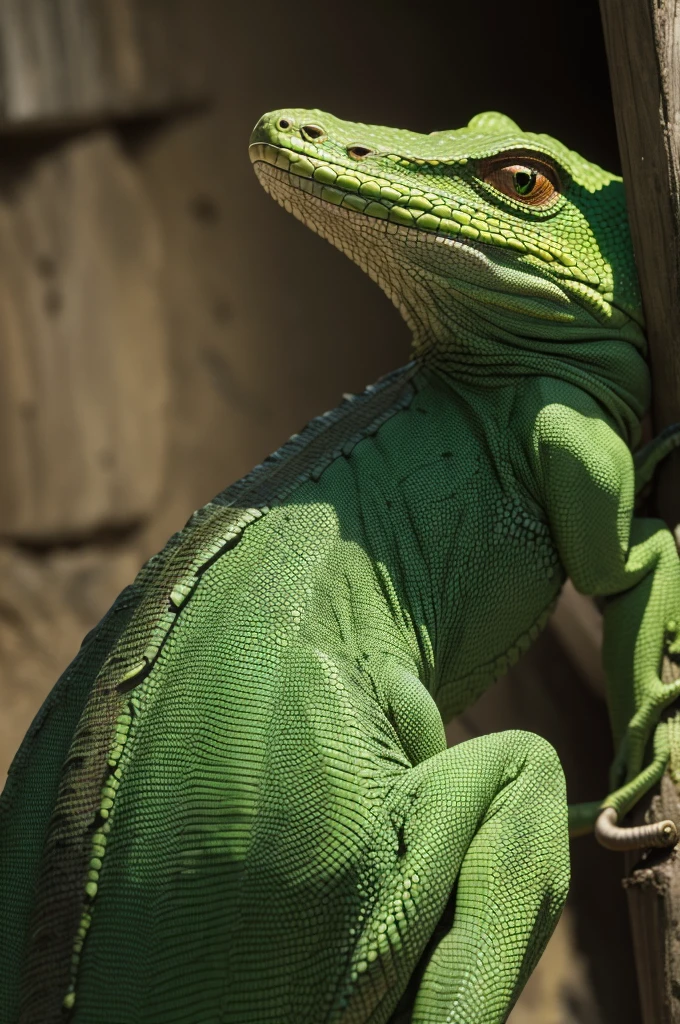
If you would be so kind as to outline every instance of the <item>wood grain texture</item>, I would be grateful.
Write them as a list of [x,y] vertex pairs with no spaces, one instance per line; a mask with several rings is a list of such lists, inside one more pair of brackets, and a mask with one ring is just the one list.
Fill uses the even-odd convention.
[[14,540],[42,543],[78,539],[106,530],[123,528],[145,518],[156,502],[164,470],[167,380],[165,326],[158,292],[161,246],[154,217],[137,172],[111,133],[97,132],[39,154],[0,179],[0,463],[3,467],[3,485],[0,494],[0,535]]
[[[678,965],[680,961],[680,931],[678,913],[680,906],[680,860],[677,849],[669,851],[632,852],[625,855],[626,873],[623,884],[627,894],[641,1003],[643,1024],[676,1024],[680,1019],[680,989],[678,985]],[[676,788],[667,774],[656,793],[632,814],[632,824],[642,824],[667,819],[680,821],[680,804]]]
[[58,126],[70,123],[150,114],[195,101],[203,96],[203,72],[199,61],[193,59],[187,36],[191,26],[189,5],[176,0],[0,0],[0,130]]
[[[675,0],[600,0],[630,221],[639,274],[650,349],[654,394],[653,413],[656,430],[680,419],[680,349],[675,341],[680,317],[680,5]],[[675,521],[680,521],[680,488],[668,515]]]
[[[638,267],[649,342],[653,384],[653,418],[656,431],[680,419],[680,348],[677,342],[680,305],[680,4],[677,0],[600,0],[632,236]],[[644,1024],[678,1024],[680,1020],[680,860],[677,851],[657,852],[626,858],[627,888]],[[665,776],[659,791],[643,800],[632,816],[634,824],[665,819],[680,820],[680,800],[670,773]],[[675,455],[660,469],[657,505],[671,529],[680,522],[680,459]],[[678,710],[670,712],[671,729],[678,730]],[[669,679],[676,674],[668,663],[665,670]],[[670,765],[672,775],[678,779],[677,766]]]

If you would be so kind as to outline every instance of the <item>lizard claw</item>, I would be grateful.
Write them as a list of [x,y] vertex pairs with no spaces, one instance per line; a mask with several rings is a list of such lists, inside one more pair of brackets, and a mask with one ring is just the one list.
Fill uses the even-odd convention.
[[569,809],[570,835],[576,836],[584,834],[594,827],[596,838],[602,846],[613,850],[642,849],[649,847],[671,847],[678,841],[678,829],[672,821],[666,820],[649,825],[632,827],[620,827],[617,823],[638,800],[645,793],[661,779],[668,764],[669,756],[668,723],[662,722],[656,726],[654,738],[654,759],[640,774],[598,803],[571,805]]
[[653,847],[660,848],[669,848],[678,842],[678,830],[674,822],[669,819],[647,825],[628,827],[621,827],[617,824],[618,816],[616,809],[609,806],[603,809],[597,819],[595,826],[595,835],[598,842],[607,849],[616,850],[622,850],[641,849]]
[[621,741],[610,771],[610,784],[614,787],[621,784],[620,780],[625,777],[626,785],[630,785],[640,774],[648,739],[656,720],[655,745],[655,761],[659,758],[664,748],[667,761],[669,753],[666,727],[664,723],[658,723],[658,719],[663,711],[680,698],[680,678],[671,683],[663,683],[659,679],[631,720]]

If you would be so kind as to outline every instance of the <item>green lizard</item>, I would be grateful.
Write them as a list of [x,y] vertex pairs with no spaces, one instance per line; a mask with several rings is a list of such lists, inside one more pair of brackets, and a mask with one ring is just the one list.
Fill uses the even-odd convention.
[[[660,522],[633,516],[639,422],[650,397],[643,326],[621,182],[547,136],[524,133],[502,114],[480,114],[464,129],[428,135],[347,123],[317,110],[268,113],[255,128],[250,151],[260,182],[280,203],[362,266],[398,306],[413,332],[414,361],[311,423],[259,467],[197,512],[119,597],[50,694],[17,754],[3,795],[0,840],[1,1022],[268,1024],[495,1024],[505,1020],[558,919],[569,883],[567,807],[562,770],[552,748],[538,736],[516,731],[484,736],[447,750],[442,722],[467,706],[530,645],[546,622],[567,573],[585,594],[614,595],[605,612],[605,656],[617,755],[609,797],[573,812],[575,827],[588,827],[605,806],[602,835],[629,841],[612,823],[662,774],[670,742],[659,714],[680,692],[658,678],[663,653],[678,654],[680,575],[673,538]],[[638,472],[643,483],[678,434],[647,449]],[[676,840],[668,822],[630,840],[662,845]]]

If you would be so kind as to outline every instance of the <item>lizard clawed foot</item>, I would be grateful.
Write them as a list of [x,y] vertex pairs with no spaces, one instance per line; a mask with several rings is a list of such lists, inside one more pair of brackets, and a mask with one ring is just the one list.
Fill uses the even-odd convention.
[[667,848],[675,845],[679,838],[677,826],[671,820],[667,820],[643,826],[622,827],[617,824],[642,795],[661,779],[669,760],[668,725],[664,722],[658,725],[655,731],[653,761],[632,780],[611,794],[600,803],[578,804],[569,807],[570,835],[575,836],[584,834],[594,827],[596,838],[601,845],[612,850],[641,849],[650,847]]
[[[680,679],[668,684],[662,683],[660,679],[650,689],[649,694],[629,724],[623,737],[613,763],[610,775],[610,784],[615,787],[623,777],[627,783],[620,788],[634,790],[637,783],[640,796],[646,789],[639,788],[642,779],[650,769],[641,770],[645,751],[649,736],[656,723],[654,747],[654,758],[657,763],[664,755],[667,762],[669,752],[666,724],[658,724],[658,718],[663,711],[680,698]],[[627,806],[632,806],[637,796]]]
[[668,848],[675,845],[678,841],[678,830],[674,822],[666,820],[647,825],[627,827],[620,827],[617,823],[619,817],[614,807],[605,807],[598,816],[595,826],[595,836],[599,844],[610,850],[626,850],[650,848]]

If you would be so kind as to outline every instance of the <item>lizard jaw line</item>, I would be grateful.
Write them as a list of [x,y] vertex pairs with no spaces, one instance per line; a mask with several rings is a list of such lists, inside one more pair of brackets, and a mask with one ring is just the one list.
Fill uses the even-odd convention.
[[[343,252],[377,283],[399,311],[415,335],[420,336],[425,318],[415,310],[426,303],[414,282],[424,255],[424,247],[438,250],[441,261],[437,269],[449,289],[458,281],[469,281],[471,271],[482,275],[486,283],[485,304],[504,305],[495,297],[507,293],[506,283],[499,276],[498,251],[494,246],[394,223],[383,217],[373,216],[325,200],[312,189],[318,183],[273,166],[268,161],[254,161],[254,170],[265,191],[281,206],[321,237]],[[549,299],[563,307],[566,300],[559,283],[531,274],[537,290],[526,293],[526,298]],[[544,314],[525,310],[533,319],[544,320]],[[550,294],[545,294],[545,287],[550,287]],[[513,258],[503,251],[506,260]]]
[[[381,213],[377,213],[378,202],[367,202],[363,210],[345,205],[345,200],[352,202],[359,197],[354,193],[326,185],[311,178],[296,174],[285,156],[285,169],[273,162],[280,151],[270,145],[253,144],[250,155],[258,179],[267,192],[290,213],[316,233],[325,238],[351,258],[380,285],[411,326],[413,320],[404,310],[403,303],[393,289],[373,270],[368,260],[358,259],[356,253],[342,241],[329,225],[343,217],[351,224],[356,238],[367,232],[384,239],[394,236],[408,242],[409,246],[436,245],[443,257],[442,244],[450,254],[476,263],[487,272],[493,269],[497,253],[518,267],[521,254],[486,242],[436,228],[402,224],[390,219],[390,210],[383,204]],[[553,282],[561,289],[568,288],[574,298],[598,324],[608,324],[612,310],[611,296],[602,297],[595,286],[570,280],[568,273]],[[543,268],[542,261],[530,259],[525,269]],[[314,207],[323,211],[317,221],[309,213]],[[445,276],[456,275],[453,267],[449,267]],[[304,193],[304,199],[299,200],[300,193]]]
[[[447,227],[442,227],[442,218],[433,216],[420,208],[414,209],[374,194],[364,195],[360,190],[344,188],[338,181],[342,176],[353,177],[357,170],[338,163],[336,167],[342,172],[339,176],[333,167],[319,164],[315,169],[307,155],[268,143],[257,142],[250,145],[249,156],[259,180],[264,185],[262,172],[265,168],[283,173],[291,186],[325,202],[330,206],[343,207],[373,220],[384,220],[417,233],[422,236],[445,237],[458,241],[468,247],[476,238],[476,233],[471,237],[466,226],[452,221],[444,221]],[[317,171],[333,172],[334,180],[320,180],[314,176]],[[296,164],[306,167],[304,175],[296,169]],[[375,179],[374,185],[379,185],[381,179]],[[419,223],[425,217],[425,223]],[[446,202],[442,195],[441,202]]]
[[[374,217],[325,201],[300,187],[290,180],[293,176],[264,162],[256,162],[254,168],[258,179],[267,193],[281,206],[321,237],[343,252],[365,272],[384,292],[399,311],[416,338],[422,334],[422,325],[413,305],[406,295],[407,288],[397,286],[397,280],[404,282],[410,278],[409,266],[394,258],[394,246],[388,245],[392,239],[406,241],[414,248],[422,244],[433,246],[438,238],[434,234],[390,222],[383,218]],[[452,239],[451,244],[461,253],[470,256],[473,252],[485,262],[490,262],[472,247]],[[373,261],[369,257],[377,248],[383,251],[384,259]],[[347,227],[342,231],[343,221]]]
[[[468,255],[474,253],[481,262],[488,264],[489,260],[482,250],[482,243],[477,244],[469,238],[459,238],[430,229],[397,223],[384,216],[358,210],[324,198],[322,193],[324,186],[313,180],[275,166],[269,161],[251,157],[255,173],[264,190],[290,213],[318,233],[318,224],[304,216],[304,208],[317,206],[327,213],[333,211],[343,214],[352,224],[368,226],[373,230],[382,225],[381,234],[395,235],[412,239],[416,238],[426,244],[443,243]],[[305,198],[298,204],[292,204],[291,197],[296,198],[302,194]],[[281,197],[284,190],[288,193],[288,197]],[[355,196],[350,192],[345,192],[344,196]],[[328,222],[330,218],[326,216],[323,221]]]

